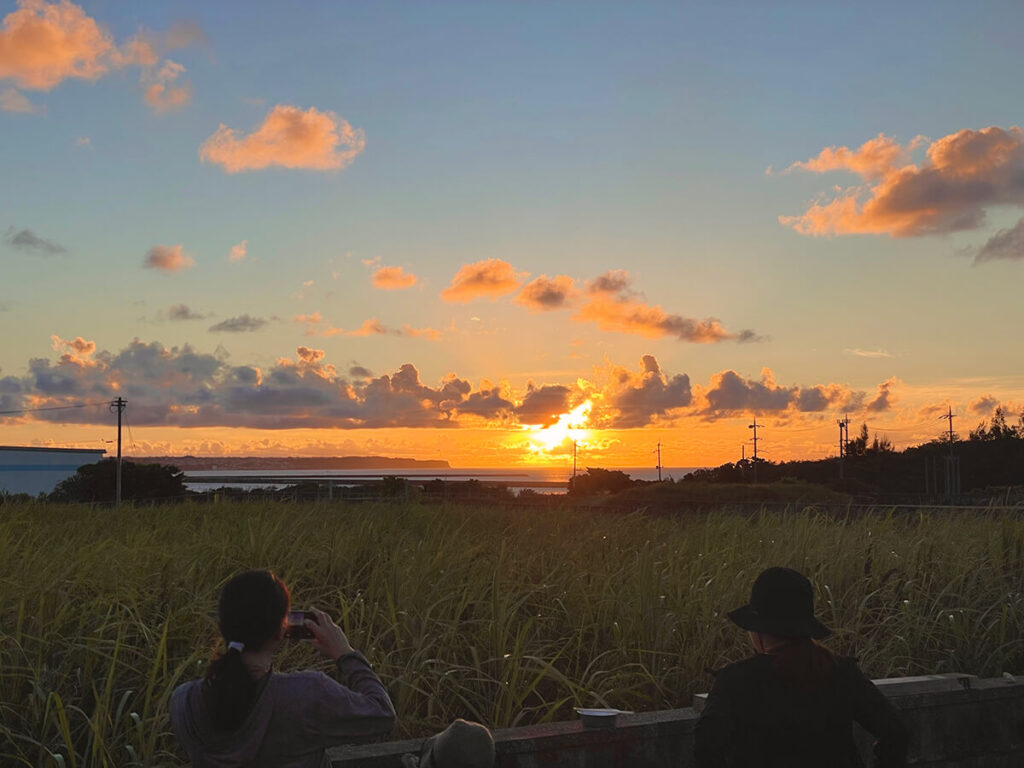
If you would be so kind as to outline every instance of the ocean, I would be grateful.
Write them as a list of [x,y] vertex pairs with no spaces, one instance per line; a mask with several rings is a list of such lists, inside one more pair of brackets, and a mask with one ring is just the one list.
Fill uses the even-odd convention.
[[[437,479],[455,481],[464,481],[472,479],[494,483],[506,482],[518,489],[530,488],[543,493],[564,493],[572,472],[571,468],[560,466],[541,466],[537,467],[495,468],[402,469],[276,470],[192,470],[184,472],[188,490],[201,491],[224,486],[246,488],[269,487],[281,488],[300,479],[336,479],[336,485],[345,485],[345,479],[360,480],[396,477],[427,481]],[[634,479],[652,481],[658,480],[658,469],[650,467],[609,468],[624,472]],[[662,479],[679,479],[699,467],[663,467],[661,473]],[[244,483],[245,478],[259,478],[260,482]],[[550,483],[559,483],[562,487],[550,487]]]

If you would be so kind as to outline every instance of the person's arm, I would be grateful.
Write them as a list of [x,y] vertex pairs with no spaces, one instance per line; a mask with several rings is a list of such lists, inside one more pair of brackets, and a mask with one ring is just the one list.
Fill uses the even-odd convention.
[[313,607],[312,611],[317,617],[317,623],[307,620],[306,624],[314,634],[311,644],[326,655],[335,659],[338,682],[323,676],[317,698],[317,710],[324,736],[332,742],[342,739],[386,734],[393,728],[396,717],[394,707],[385,688],[365,657],[353,649],[344,632],[326,613]]
[[904,768],[906,764],[908,744],[908,734],[899,712],[880,691],[861,671],[851,659],[846,672],[852,688],[852,698],[854,705],[854,719],[875,737],[874,751],[877,768]]
[[727,758],[736,739],[737,721],[733,687],[727,670],[723,670],[716,678],[706,703],[695,728],[694,755],[697,768],[720,768],[727,765]]

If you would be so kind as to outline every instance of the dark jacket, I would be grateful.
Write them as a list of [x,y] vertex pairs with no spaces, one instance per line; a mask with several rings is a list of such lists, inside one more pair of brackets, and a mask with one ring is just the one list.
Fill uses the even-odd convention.
[[328,746],[365,740],[369,737],[388,733],[394,725],[395,713],[392,703],[379,679],[361,654],[347,654],[339,659],[336,666],[341,683],[318,671],[269,674],[243,725],[231,733],[218,731],[209,723],[202,679],[180,685],[172,694],[170,715],[175,734],[196,768],[320,768],[328,765],[325,751]]
[[852,737],[852,725],[855,720],[876,737],[875,754],[878,768],[901,768],[906,765],[907,734],[898,712],[858,668],[855,659],[839,657],[834,680],[816,693],[805,693],[790,688],[773,669],[771,656],[759,654],[720,670],[696,728],[695,755],[698,768],[852,768],[863,766]]

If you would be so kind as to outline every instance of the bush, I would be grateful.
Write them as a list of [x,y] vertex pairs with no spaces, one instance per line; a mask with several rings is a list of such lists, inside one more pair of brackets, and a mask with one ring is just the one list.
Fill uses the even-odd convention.
[[[122,500],[159,500],[180,499],[187,495],[183,473],[174,466],[158,464],[138,464],[128,461],[122,461]],[[47,500],[62,502],[114,502],[116,495],[116,458],[106,458],[96,463],[80,467],[74,475],[59,483]]]

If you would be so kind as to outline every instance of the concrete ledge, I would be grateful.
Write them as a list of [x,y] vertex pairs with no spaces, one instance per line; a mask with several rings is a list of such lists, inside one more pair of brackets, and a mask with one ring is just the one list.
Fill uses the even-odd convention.
[[[1019,768],[1024,765],[1024,678],[977,679],[969,675],[954,674],[878,680],[874,682],[904,715],[911,736],[910,765],[932,768]],[[495,737],[499,768],[612,768],[625,765],[683,768],[693,767],[693,731],[700,712],[692,708],[620,715],[615,730],[586,730],[576,721],[496,730]],[[417,754],[422,740],[414,740],[329,749],[332,768],[401,768],[401,755],[407,752]],[[858,728],[858,742],[867,761],[870,751],[870,737]],[[696,696],[694,702],[700,706],[703,695]]]

